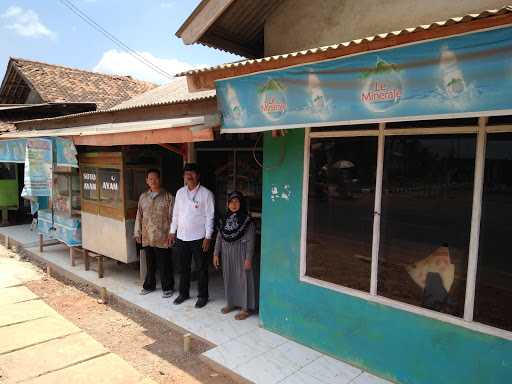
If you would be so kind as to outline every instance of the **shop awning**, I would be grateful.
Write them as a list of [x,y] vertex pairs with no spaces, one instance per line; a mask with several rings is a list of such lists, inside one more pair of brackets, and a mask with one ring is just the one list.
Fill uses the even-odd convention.
[[119,122],[52,129],[24,130],[2,134],[1,139],[44,137],[64,137],[72,139],[75,145],[91,145],[102,146],[169,143],[182,143],[213,140],[213,128],[220,125],[218,114],[178,118],[147,120],[141,121]]
[[329,60],[234,77],[215,81],[219,107],[222,117],[222,133],[237,133],[296,128],[435,119],[474,117],[512,114],[512,78],[510,74],[510,58],[512,54],[512,26],[506,25],[408,45],[388,48]]

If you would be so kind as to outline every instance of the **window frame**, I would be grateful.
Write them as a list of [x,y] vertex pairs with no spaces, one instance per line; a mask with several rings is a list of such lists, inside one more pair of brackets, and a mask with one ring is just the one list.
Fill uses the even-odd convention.
[[[487,126],[488,116],[480,116],[478,120],[478,125],[472,126],[386,129],[386,123],[381,122],[376,130],[311,131],[310,127],[305,127],[302,192],[301,233],[300,256],[299,281],[345,294],[405,311],[505,339],[512,340],[512,331],[506,330],[477,322],[473,320],[480,234],[480,230],[485,164],[485,155],[488,133],[512,133],[512,125],[503,125]],[[449,135],[453,134],[471,134],[476,135],[475,171],[474,178],[468,265],[466,276],[466,287],[463,318],[416,306],[378,295],[378,276],[380,237],[380,217],[382,197],[382,185],[384,160],[385,138],[389,136],[424,135]],[[306,275],[307,239],[307,221],[309,190],[310,150],[312,140],[326,138],[369,137],[378,137],[373,230],[370,293],[362,291],[318,279]]]

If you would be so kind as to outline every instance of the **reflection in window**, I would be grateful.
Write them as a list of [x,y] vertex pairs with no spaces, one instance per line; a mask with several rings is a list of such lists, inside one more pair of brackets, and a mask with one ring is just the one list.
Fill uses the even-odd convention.
[[471,220],[476,139],[474,135],[442,135],[428,136],[387,137],[385,144],[381,225],[381,239],[379,259],[378,288],[379,295],[426,308],[459,316],[463,313]]
[[99,193],[99,199],[102,203],[107,204],[113,207],[120,206],[122,202],[121,197],[120,170],[116,169],[98,169]]
[[311,141],[307,229],[306,275],[325,281],[360,290],[369,291],[370,281],[374,196],[377,148],[377,137],[364,137],[363,138],[315,139]]
[[512,331],[512,308],[510,304],[512,300],[512,264],[510,257],[510,238],[512,231],[512,134],[488,134],[487,141],[485,171],[479,251],[479,255],[475,296],[475,303],[474,320],[480,322],[511,331]]

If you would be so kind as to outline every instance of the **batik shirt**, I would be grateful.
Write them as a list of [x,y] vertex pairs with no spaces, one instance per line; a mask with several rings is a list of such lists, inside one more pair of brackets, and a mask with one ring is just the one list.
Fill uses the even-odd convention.
[[162,189],[156,194],[149,191],[142,193],[139,200],[134,232],[134,237],[141,237],[142,246],[148,246],[162,248],[168,248],[167,241],[171,220],[174,202],[174,198],[172,194]]

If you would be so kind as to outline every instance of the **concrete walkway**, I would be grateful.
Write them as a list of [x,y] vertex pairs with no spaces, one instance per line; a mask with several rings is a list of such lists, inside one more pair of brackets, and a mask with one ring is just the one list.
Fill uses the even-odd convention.
[[[26,249],[30,256],[51,264],[68,278],[84,281],[96,287],[104,287],[112,294],[154,315],[166,320],[212,344],[212,348],[204,353],[203,357],[220,369],[229,371],[250,382],[266,384],[389,384],[391,383],[348,364],[261,328],[257,315],[242,321],[233,320],[233,314],[222,315],[219,310],[225,305],[222,281],[218,275],[210,280],[210,301],[206,307],[200,310],[194,308],[195,300],[190,300],[179,306],[172,305],[172,299],[162,299],[159,290],[145,296],[139,296],[140,284],[137,272],[124,265],[119,265],[111,261],[105,263],[105,278],[99,279],[95,271],[85,271],[82,263],[72,267],[70,263],[68,247],[62,244],[46,247],[42,253],[36,245],[38,236],[29,230],[29,226],[13,226],[0,228],[0,235],[7,235]],[[196,294],[193,287],[191,291],[192,298]]]
[[110,352],[102,345],[60,315],[22,284],[27,281],[42,278],[31,264],[0,256],[0,383],[55,384],[78,384],[87,383],[132,384],[152,383],[121,358]]

